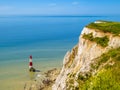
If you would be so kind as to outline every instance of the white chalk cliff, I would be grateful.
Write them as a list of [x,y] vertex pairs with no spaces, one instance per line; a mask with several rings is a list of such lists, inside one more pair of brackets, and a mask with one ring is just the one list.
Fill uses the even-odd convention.
[[[80,35],[78,44],[70,51],[67,52],[64,58],[63,62],[63,66],[61,71],[56,80],[54,85],[52,86],[52,90],[74,90],[72,86],[70,86],[70,75],[73,75],[74,77],[74,79],[71,79],[72,85],[74,85],[74,87],[77,87],[79,83],[75,80],[77,79],[79,74],[84,75],[87,73],[92,72],[92,74],[96,73],[98,71],[92,71],[91,67],[91,63],[94,63],[97,57],[101,56],[103,53],[107,52],[111,49],[113,48],[117,48],[120,47],[120,37],[118,36],[116,36],[110,33],[105,33],[99,30],[91,29],[87,27],[84,27]],[[91,32],[94,38],[97,37],[102,37],[107,36],[109,40],[108,45],[105,47],[103,47],[96,43],[84,38],[83,37],[84,34],[90,34]]]

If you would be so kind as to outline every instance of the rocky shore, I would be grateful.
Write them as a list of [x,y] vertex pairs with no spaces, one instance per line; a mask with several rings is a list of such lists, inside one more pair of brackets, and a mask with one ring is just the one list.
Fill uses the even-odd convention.
[[35,75],[35,78],[25,83],[24,88],[24,90],[52,90],[52,86],[54,83],[57,77],[60,72],[60,69],[55,68],[50,70],[49,70],[46,72],[42,73],[40,72]]

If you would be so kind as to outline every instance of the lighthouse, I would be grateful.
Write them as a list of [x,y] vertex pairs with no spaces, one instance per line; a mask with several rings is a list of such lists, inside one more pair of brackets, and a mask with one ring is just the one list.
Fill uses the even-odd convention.
[[35,72],[35,69],[33,68],[32,55],[30,55],[29,60],[29,71],[31,72]]
[[29,69],[33,67],[32,59],[32,55],[30,55],[29,60]]

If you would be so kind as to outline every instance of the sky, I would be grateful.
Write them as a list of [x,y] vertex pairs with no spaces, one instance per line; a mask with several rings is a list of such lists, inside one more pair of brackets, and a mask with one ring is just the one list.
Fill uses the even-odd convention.
[[120,15],[120,0],[0,0],[0,15]]

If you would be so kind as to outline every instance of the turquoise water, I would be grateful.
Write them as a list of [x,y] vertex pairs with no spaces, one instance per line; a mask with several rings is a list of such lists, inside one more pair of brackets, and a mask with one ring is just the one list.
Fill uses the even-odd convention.
[[[94,21],[97,20],[105,20],[116,21],[120,21],[120,17],[111,17],[103,16],[105,17],[96,16],[72,17],[53,17],[25,16],[10,16],[6,17],[0,17],[0,83],[2,90],[12,90],[16,90],[16,86],[20,87],[17,90],[21,89],[24,84],[28,79],[29,81],[28,74],[28,69],[29,55],[33,55],[33,63],[35,68],[40,70],[43,72],[45,71],[56,67],[59,68],[62,66],[62,63],[65,53],[69,50],[76,44],[77,44],[79,36],[83,27],[89,23]],[[8,82],[12,82],[11,84]],[[16,81],[17,83],[13,82]]]

